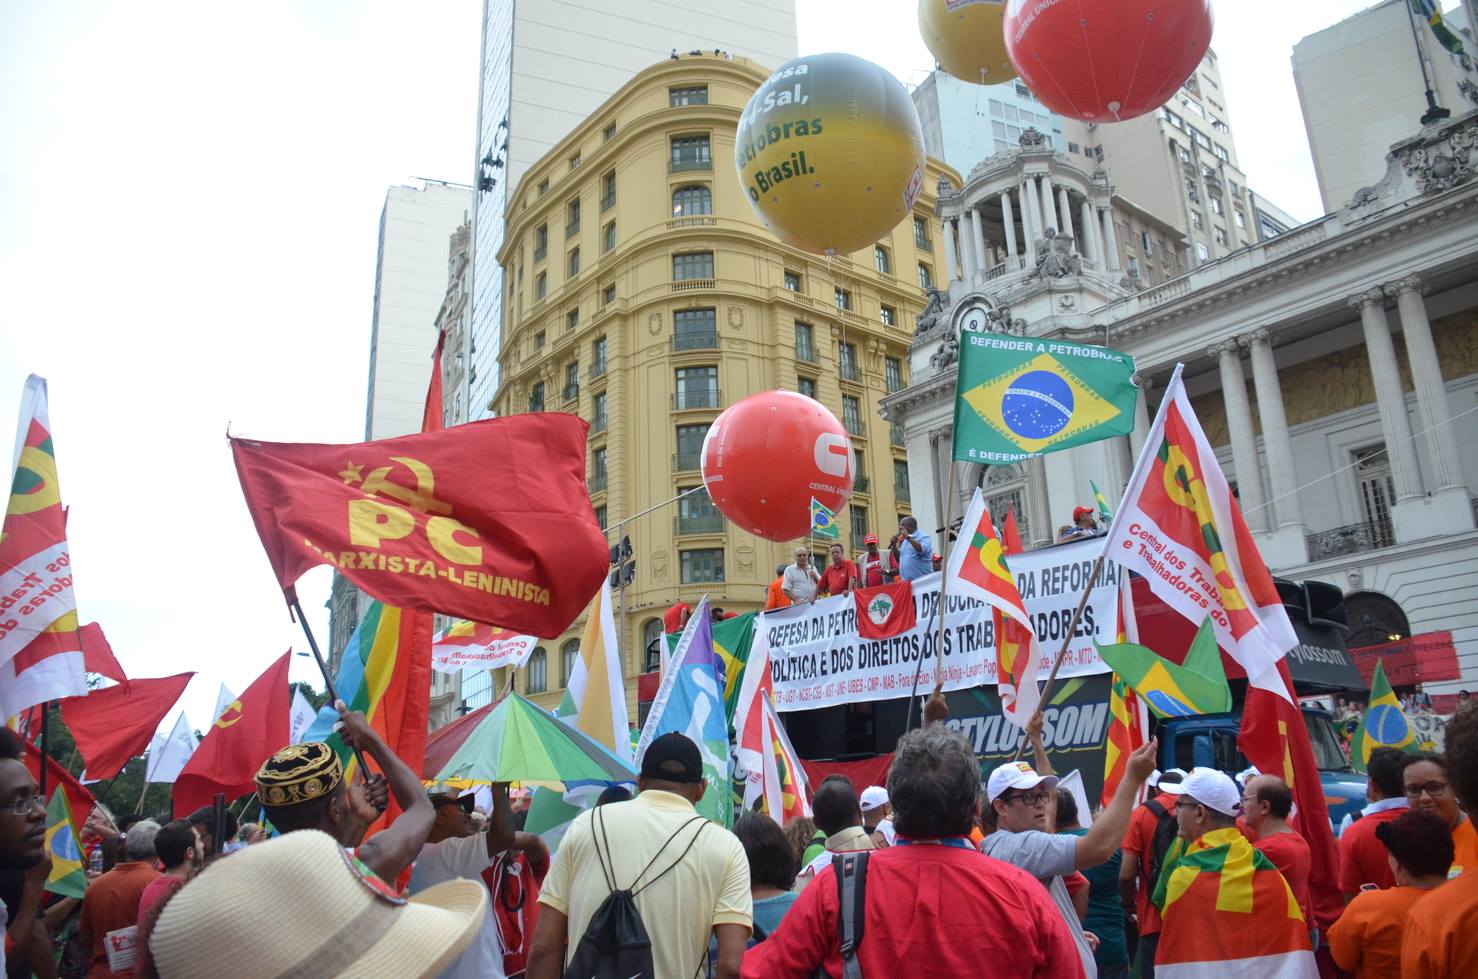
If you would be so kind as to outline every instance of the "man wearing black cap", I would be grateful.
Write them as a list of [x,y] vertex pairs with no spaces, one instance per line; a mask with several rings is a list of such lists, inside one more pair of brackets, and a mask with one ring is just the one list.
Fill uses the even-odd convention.
[[707,789],[698,746],[675,731],[654,739],[641,759],[638,796],[631,801],[610,803],[580,814],[572,823],[556,853],[539,899],[541,908],[527,970],[528,979],[557,979],[597,908],[615,888],[631,890],[651,941],[653,963],[657,976],[694,976],[706,959],[710,937],[718,938],[716,977],[736,979],[753,919],[748,864],[743,848],[733,834],[697,815],[694,806]]

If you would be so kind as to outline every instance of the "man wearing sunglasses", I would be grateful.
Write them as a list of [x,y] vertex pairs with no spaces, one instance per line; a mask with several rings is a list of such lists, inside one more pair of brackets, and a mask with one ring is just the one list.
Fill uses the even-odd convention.
[[1098,979],[1094,954],[1062,877],[1081,869],[1096,867],[1108,861],[1123,842],[1140,787],[1155,769],[1157,742],[1154,738],[1129,755],[1124,774],[1110,804],[1095,818],[1089,831],[1081,837],[1055,835],[1056,791],[1057,782],[1041,738],[1042,716],[1039,711],[1029,720],[1027,732],[1032,744],[1036,768],[1019,761],[1004,763],[993,771],[986,786],[990,811],[982,814],[987,835],[980,848],[984,853],[1032,874],[1045,886],[1074,939],[1087,979]]

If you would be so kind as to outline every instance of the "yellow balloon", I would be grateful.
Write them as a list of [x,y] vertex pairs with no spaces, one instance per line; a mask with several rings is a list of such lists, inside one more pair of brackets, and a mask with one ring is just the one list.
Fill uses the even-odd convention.
[[1008,58],[1004,35],[1005,0],[919,0],[918,19],[922,39],[942,69],[956,78],[978,84],[996,84],[1016,77],[1016,70]]
[[786,63],[761,85],[744,110],[736,135],[736,164],[739,180],[762,222],[785,243],[818,254],[848,254],[874,243],[909,216],[922,186],[925,158],[921,127],[914,104],[902,84],[883,68],[850,54],[834,53],[802,57]]

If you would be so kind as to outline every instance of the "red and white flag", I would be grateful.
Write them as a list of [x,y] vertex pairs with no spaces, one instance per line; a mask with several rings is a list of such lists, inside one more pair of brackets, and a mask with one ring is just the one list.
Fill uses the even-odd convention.
[[893,584],[877,586],[854,591],[858,634],[863,639],[883,639],[898,635],[914,628],[917,622],[917,614],[911,581],[904,580]]
[[734,728],[736,735],[736,772],[745,782],[744,807],[753,811],[756,802],[762,801],[761,809],[782,825],[796,816],[811,814],[804,771],[773,706],[773,682],[771,673],[768,635],[762,614],[756,618],[749,658],[746,662],[735,711]]
[[511,667],[515,669],[523,667],[539,641],[536,637],[466,620],[458,620],[437,635],[432,644],[432,669],[447,673],[460,673],[467,667],[477,670]]
[[1177,367],[1108,533],[1108,557],[1146,578],[1157,596],[1191,622],[1202,623],[1209,615],[1219,646],[1243,668],[1251,684],[1289,698],[1275,667],[1298,642],[1282,602],[1214,453],[1194,413]]

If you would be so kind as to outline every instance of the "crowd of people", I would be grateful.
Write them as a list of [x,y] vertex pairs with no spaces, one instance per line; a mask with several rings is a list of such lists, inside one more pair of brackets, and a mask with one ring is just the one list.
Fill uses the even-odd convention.
[[781,825],[765,814],[739,813],[732,832],[698,815],[694,805],[709,791],[698,746],[679,732],[656,737],[640,760],[636,795],[614,786],[569,824],[552,856],[541,838],[523,831],[506,786],[493,786],[491,812],[476,810],[472,795],[421,781],[358,714],[341,709],[341,738],[371,760],[379,773],[351,779],[329,744],[290,744],[263,761],[255,781],[265,827],[207,808],[172,822],[94,812],[83,835],[96,843],[83,898],[47,900],[46,811],[15,734],[0,731],[0,861],[24,880],[5,901],[7,975],[115,977],[422,976],[814,977],[978,975],[984,962],[1000,975],[1099,979],[1225,975],[1454,977],[1478,975],[1478,784],[1478,708],[1464,708],[1449,722],[1445,754],[1378,749],[1369,760],[1368,806],[1339,839],[1341,906],[1324,908],[1310,889],[1310,847],[1298,833],[1290,787],[1275,775],[1251,773],[1241,783],[1214,769],[1154,771],[1154,740],[1131,753],[1113,798],[1092,814],[1058,780],[1042,743],[1040,714],[1028,728],[1032,760],[1002,763],[985,778],[969,743],[932,714],[900,739],[885,784],[858,788],[837,774],[815,786],[811,814]]

